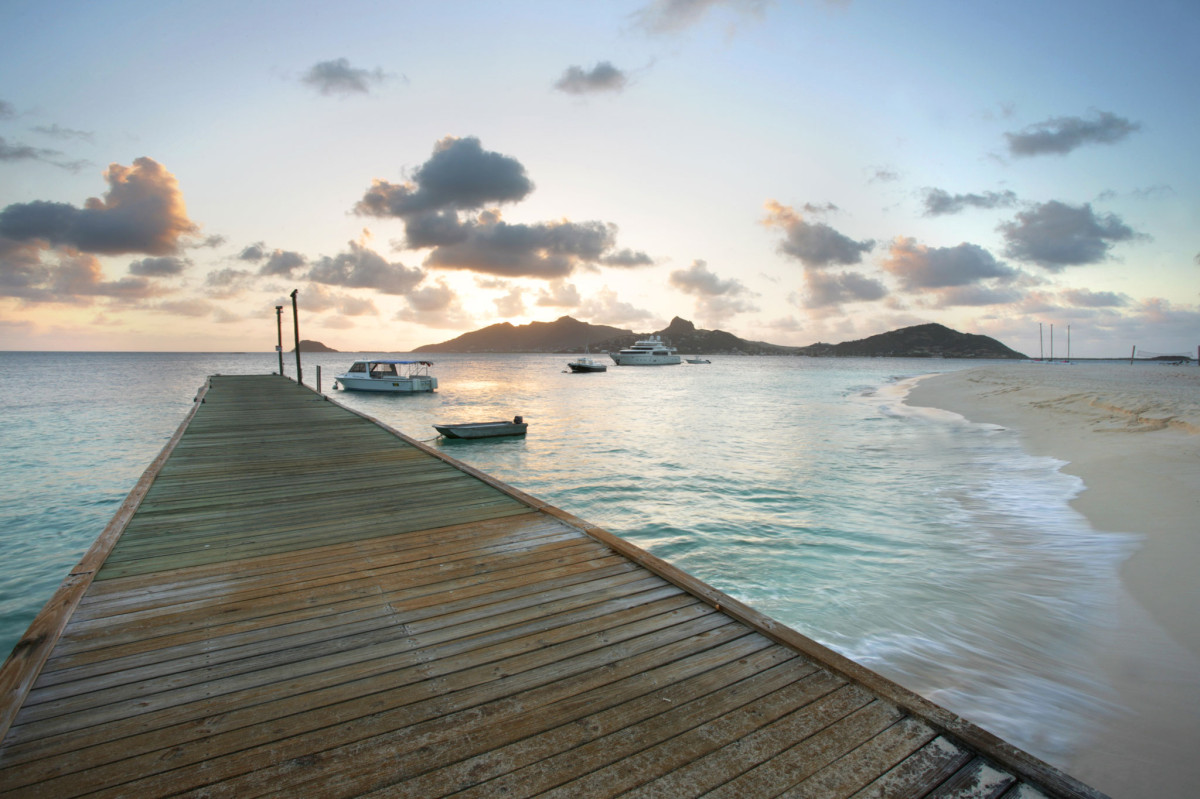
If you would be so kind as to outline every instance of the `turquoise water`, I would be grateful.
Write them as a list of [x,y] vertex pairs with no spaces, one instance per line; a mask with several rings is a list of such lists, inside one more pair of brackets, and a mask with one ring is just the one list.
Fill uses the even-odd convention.
[[[313,385],[320,364],[326,393],[418,439],[434,439],[432,423],[525,417],[531,429],[526,439],[433,443],[500,479],[619,534],[781,621],[1057,764],[1084,742],[1088,728],[1119,711],[1101,672],[1093,664],[1117,589],[1116,569],[1135,544],[1133,537],[1095,533],[1068,504],[1082,484],[1059,471],[1060,461],[1026,455],[1010,431],[902,404],[907,381],[923,374],[972,367],[972,362],[889,359],[715,358],[710,366],[612,367],[604,374],[565,374],[566,355],[436,356],[437,394],[390,396],[332,391],[332,377],[353,359],[339,354],[304,356],[304,382]],[[0,551],[6,567],[0,580],[0,649],[7,651],[107,523],[130,488],[174,432],[207,374],[266,373],[279,368],[276,354],[0,353]],[[294,356],[287,355],[284,372],[295,376]]]

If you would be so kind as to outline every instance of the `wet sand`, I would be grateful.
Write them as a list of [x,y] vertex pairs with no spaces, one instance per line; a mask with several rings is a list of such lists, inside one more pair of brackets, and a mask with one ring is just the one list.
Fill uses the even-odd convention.
[[1143,543],[1122,567],[1118,615],[1105,631],[1104,668],[1123,705],[1110,724],[1095,729],[1093,739],[1062,768],[1114,797],[1190,796],[1200,776],[1200,658],[1200,367],[1125,362],[1043,363],[1015,362],[934,376],[920,381],[908,396],[908,404],[949,410],[974,421],[1000,425],[1017,433],[1030,452],[1068,462],[1062,470],[1082,478],[1085,488],[1072,503],[1096,530],[1138,534]]

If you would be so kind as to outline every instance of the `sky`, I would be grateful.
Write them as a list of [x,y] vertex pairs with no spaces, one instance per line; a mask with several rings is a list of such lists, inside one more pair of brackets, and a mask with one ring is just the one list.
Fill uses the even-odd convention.
[[1069,326],[1073,356],[1197,353],[1200,334],[1200,5],[1193,0],[996,1],[724,0],[357,2],[76,2],[4,0],[0,10],[0,350],[272,351],[277,341],[276,306],[282,306],[285,349],[292,341],[291,293],[296,292],[301,336],[344,351],[405,351],[499,322],[550,321],[565,315],[644,333],[664,328],[674,315],[749,339],[791,345],[847,341],[927,321],[993,337],[1028,355],[1064,354]]

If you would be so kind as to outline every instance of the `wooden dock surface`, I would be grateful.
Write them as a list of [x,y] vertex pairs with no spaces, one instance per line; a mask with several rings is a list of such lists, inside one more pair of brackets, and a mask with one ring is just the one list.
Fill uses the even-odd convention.
[[619,539],[276,375],[212,377],[195,410],[0,670],[0,795],[51,797],[261,796],[546,797],[1100,797],[1099,793]]

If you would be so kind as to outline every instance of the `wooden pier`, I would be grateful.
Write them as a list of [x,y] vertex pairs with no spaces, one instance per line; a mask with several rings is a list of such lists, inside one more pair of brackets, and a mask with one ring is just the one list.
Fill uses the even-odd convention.
[[257,796],[562,797],[1099,797],[1098,793],[1014,747],[743,605],[611,534],[530,497],[281,376],[217,376],[200,392],[195,409],[0,669],[0,796]]

